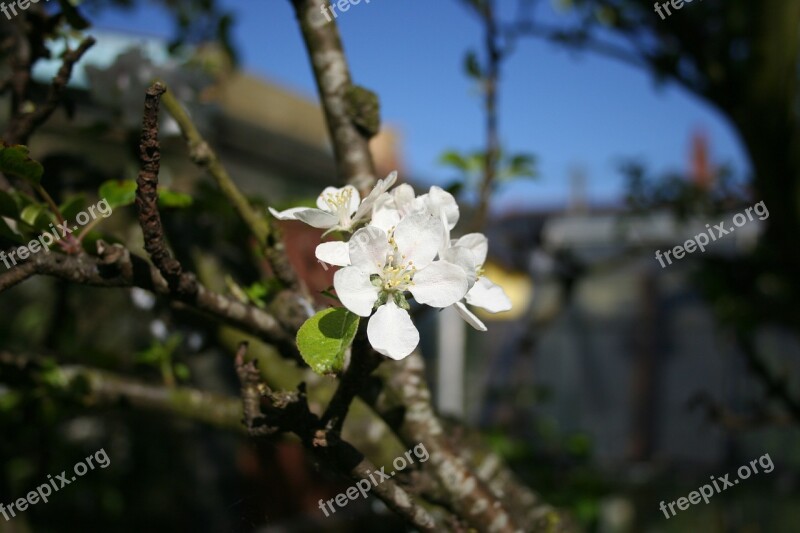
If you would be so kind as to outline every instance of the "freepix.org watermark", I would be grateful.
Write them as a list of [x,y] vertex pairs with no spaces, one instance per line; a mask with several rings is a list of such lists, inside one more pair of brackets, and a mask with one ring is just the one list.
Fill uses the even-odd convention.
[[[329,10],[335,20],[339,15],[336,11],[337,7],[340,13],[347,12],[350,8],[352,6],[358,5],[362,0],[337,0],[333,0],[328,7],[323,4],[320,5],[320,10],[328,22],[332,20],[330,15],[328,13]],[[367,4],[369,4],[371,0],[363,0]]]
[[688,253],[692,253],[698,249],[703,253],[706,246],[717,239],[734,232],[736,228],[744,226],[749,221],[754,221],[753,212],[758,216],[759,220],[766,220],[769,216],[769,212],[762,200],[753,206],[749,207],[742,213],[738,213],[732,217],[733,227],[725,228],[725,220],[711,227],[710,223],[705,225],[710,231],[701,233],[686,241],[683,245],[679,245],[670,250],[665,251],[662,256],[661,250],[656,250],[655,257],[664,269],[667,266],[664,262],[664,258],[670,266],[673,262],[669,255],[673,255],[676,260],[681,259]]
[[25,511],[28,507],[41,502],[47,503],[50,496],[54,493],[75,481],[79,477],[84,475],[90,470],[94,470],[95,464],[104,470],[112,463],[103,448],[74,465],[73,471],[75,475],[69,477],[66,470],[55,476],[55,480],[51,475],[47,475],[48,481],[30,492],[26,496],[6,505],[0,502],[0,514],[8,521]]
[[[676,514],[674,507],[677,503],[678,510],[687,510],[690,504],[694,505],[700,503],[701,499],[707,504],[709,503],[709,498],[715,494],[715,488],[717,494],[729,488],[739,484],[740,480],[748,479],[751,475],[751,469],[754,474],[759,474],[758,465],[760,465],[764,473],[771,473],[774,469],[774,465],[771,458],[768,453],[757,459],[752,460],[749,464],[742,465],[737,471],[739,478],[731,481],[728,478],[730,474],[726,474],[717,478],[710,476],[713,486],[710,484],[705,484],[697,491],[690,492],[687,497],[682,497],[665,505],[664,501],[660,501],[660,509],[668,519]],[[671,513],[671,516],[667,512],[667,507]]]
[[[12,20],[12,14],[17,17],[18,13],[16,9],[18,7],[22,11],[27,10],[31,4],[36,4],[41,0],[17,0],[10,2],[7,7],[6,2],[0,2],[0,11],[6,16],[8,20]],[[10,9],[11,13],[8,13]]]
[[654,9],[657,14],[661,17],[661,20],[665,20],[665,17],[661,10],[662,8],[667,12],[667,16],[671,16],[670,6],[676,10],[681,9],[684,5],[684,3],[692,3],[693,0],[671,0],[661,3],[660,4],[657,0],[654,5]]
[[107,219],[113,211],[105,197],[96,204],[89,207],[75,216],[75,221],[78,225],[70,227],[67,221],[55,225],[50,223],[50,232],[43,233],[36,239],[9,252],[0,251],[0,262],[1,260],[8,270],[17,265],[18,260],[23,261],[42,250],[49,252],[50,246],[78,230],[80,226],[85,226],[93,221],[97,220],[98,214]]
[[405,452],[404,456],[397,457],[392,463],[394,468],[389,474],[384,473],[386,466],[374,472],[367,471],[368,478],[359,480],[355,485],[350,487],[343,493],[339,493],[336,497],[326,501],[319,499],[319,507],[327,517],[329,516],[328,507],[331,513],[335,513],[336,509],[333,505],[334,502],[338,507],[344,507],[348,504],[350,500],[355,500],[360,497],[366,498],[371,489],[384,481],[389,479],[397,473],[401,471],[414,462],[412,454],[422,463],[426,462],[429,458],[429,454],[423,443],[420,443],[411,449]]

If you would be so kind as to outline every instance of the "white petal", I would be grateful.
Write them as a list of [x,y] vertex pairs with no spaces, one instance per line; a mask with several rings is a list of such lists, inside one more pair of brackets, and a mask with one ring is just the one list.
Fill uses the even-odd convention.
[[387,255],[391,248],[389,243],[387,234],[381,229],[375,226],[369,225],[357,230],[348,242],[349,250],[349,257],[352,265],[356,266],[365,272],[372,273],[381,273],[385,264]]
[[332,241],[319,244],[315,251],[315,255],[320,261],[337,266],[349,266],[350,264],[349,247],[347,242],[337,241]]
[[470,233],[459,238],[454,244],[454,246],[460,246],[470,249],[474,254],[477,266],[481,266],[485,263],[488,252],[488,239],[482,233]]
[[415,193],[413,187],[407,184],[401,184],[392,191],[392,194],[397,210],[403,215],[409,214],[415,199]]
[[443,238],[443,230],[441,221],[429,214],[412,214],[402,219],[398,224],[394,233],[394,238],[400,254],[405,257],[404,262],[412,261],[418,269],[422,269],[431,263],[436,256],[442,244]]
[[366,317],[370,315],[378,296],[378,288],[373,285],[370,280],[369,274],[355,267],[349,266],[337,271],[334,275],[334,285],[337,295],[345,307],[359,316]]
[[397,178],[397,171],[393,171],[385,178],[378,181],[373,189],[361,203],[356,212],[353,218],[354,221],[359,220],[370,213],[373,205],[379,196],[386,192],[395,182]]
[[474,254],[467,248],[456,246],[445,250],[440,253],[441,259],[460,267],[464,272],[467,278],[468,284],[471,289],[477,279],[476,271],[478,266],[475,260]]
[[296,219],[301,221],[316,228],[331,228],[337,225],[339,221],[338,216],[318,209],[306,209],[305,211],[297,212],[295,215]]
[[509,310],[512,306],[510,300],[501,287],[482,276],[477,281],[467,294],[466,299],[467,303],[480,307],[492,313],[495,313]]
[[441,188],[436,186],[432,186],[427,196],[427,202],[430,210],[437,216],[441,214],[445,215],[448,229],[453,229],[457,223],[460,215],[458,206],[453,195]]
[[487,331],[487,328],[483,322],[475,315],[461,302],[456,302],[458,303],[454,304],[457,311],[462,318],[471,326],[477,330],[482,331]]
[[351,189],[351,194],[350,199],[348,207],[348,214],[352,216],[358,209],[361,202],[360,195],[358,191],[355,187],[351,185],[347,185],[342,189]]
[[400,360],[411,354],[418,344],[420,339],[418,331],[414,325],[407,311],[399,308],[391,298],[385,305],[380,306],[374,315],[370,318],[367,328],[367,333],[370,343],[375,350],[384,355],[396,360]]
[[330,195],[334,195],[340,190],[335,187],[329,186],[324,189],[316,199],[316,204],[318,209],[328,212],[333,212],[331,208],[326,201],[326,198]]
[[388,193],[383,193],[376,201],[372,211],[372,218],[369,224],[379,227],[388,233],[390,229],[396,226],[399,222],[401,217],[395,206],[394,198]]
[[313,208],[303,207],[297,207],[278,212],[278,211],[271,207],[268,207],[269,211],[276,219],[281,220],[297,220],[296,215],[297,213],[310,210],[313,210]]
[[413,278],[413,283],[409,288],[415,299],[420,303],[436,307],[447,307],[464,298],[469,288],[466,275],[460,267],[445,261],[436,261],[416,273]]

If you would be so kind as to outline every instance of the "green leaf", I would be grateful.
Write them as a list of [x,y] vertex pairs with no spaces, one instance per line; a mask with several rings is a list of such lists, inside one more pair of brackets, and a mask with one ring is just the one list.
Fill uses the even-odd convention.
[[25,193],[20,191],[16,191],[12,194],[15,200],[20,211],[29,205],[34,204],[38,204],[37,200]]
[[134,203],[137,185],[134,180],[110,180],[101,184],[98,193],[100,197],[106,199],[112,210],[118,207],[126,206]]
[[446,191],[454,196],[458,196],[464,188],[464,183],[460,181],[454,181],[442,188]]
[[21,220],[32,227],[37,230],[42,230],[47,229],[48,226],[53,220],[50,215],[50,211],[46,206],[39,204],[30,204],[21,211],[20,218]]
[[469,76],[474,79],[479,79],[483,77],[483,75],[479,61],[475,52],[470,50],[466,55],[464,61],[464,67],[465,73]]
[[7,145],[4,142],[0,150],[0,172],[21,178],[33,184],[39,184],[44,170],[42,166],[39,162],[32,159],[29,155],[29,149],[23,145]]
[[[137,185],[136,180],[110,180],[103,183],[100,187],[98,193],[101,198],[105,198],[112,209],[133,204],[135,201]],[[163,187],[159,187],[158,193],[160,206],[169,208],[173,207],[180,208],[190,206],[193,201],[192,197],[186,194],[175,192]]]
[[187,194],[175,192],[164,188],[159,188],[158,192],[159,196],[159,205],[162,207],[173,208],[181,208],[190,206],[194,202],[191,196]]
[[410,306],[402,292],[394,292],[394,301],[397,306],[405,310],[409,310]]
[[0,219],[0,237],[4,238],[11,241],[17,244],[21,244],[25,242],[21,235],[12,230],[1,217]]
[[341,372],[344,366],[344,354],[355,336],[361,318],[344,308],[331,308],[322,311],[307,320],[299,330],[297,336],[297,345],[305,362],[318,374],[323,375],[335,374]]
[[173,368],[174,373],[175,377],[182,381],[188,381],[191,375],[190,369],[186,364],[180,363],[176,363]]
[[13,219],[19,218],[19,209],[16,202],[12,196],[8,193],[0,189],[0,217],[4,216]]
[[468,164],[466,159],[462,155],[455,151],[451,150],[446,152],[445,152],[440,156],[439,161],[440,164],[450,166],[462,171],[468,171]]
[[532,155],[526,154],[518,154],[508,159],[508,166],[506,173],[508,177],[528,177],[533,178],[537,176],[535,168],[535,159]]
[[60,211],[65,220],[74,220],[77,215],[85,208],[85,197],[82,193],[72,197],[59,206]]

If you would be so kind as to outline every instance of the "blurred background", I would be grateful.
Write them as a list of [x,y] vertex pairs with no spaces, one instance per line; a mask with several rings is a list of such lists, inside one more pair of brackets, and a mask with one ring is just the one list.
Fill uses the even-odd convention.
[[[421,194],[433,184],[451,191],[461,203],[461,233],[481,228],[491,240],[486,275],[503,287],[515,305],[511,312],[482,316],[490,331],[475,332],[447,310],[422,316],[422,346],[439,413],[476,427],[522,479],[546,500],[570,512],[587,532],[784,532],[797,531],[800,401],[797,231],[800,227],[800,130],[797,71],[800,4],[794,0],[708,0],[686,4],[662,20],[647,0],[440,0],[436,2],[374,0],[351,4],[336,17],[354,81],[380,96],[382,129],[370,143],[381,177],[394,169]],[[107,452],[112,466],[89,474],[57,496],[9,522],[0,519],[0,531],[405,531],[406,526],[375,499],[358,501],[326,519],[316,504],[347,488],[348,482],[315,467],[300,445],[289,438],[254,442],[237,429],[133,409],[121,402],[99,407],[47,374],[48,365],[83,365],[118,371],[137,378],[236,396],[239,389],[229,355],[241,335],[139,291],[82,287],[39,277],[0,294],[0,354],[20,353],[43,362],[37,377],[0,363],[0,503],[7,503],[101,448]],[[143,91],[155,78],[166,80],[240,187],[262,208],[308,204],[336,178],[334,160],[305,47],[289,1],[256,2],[199,0],[151,2],[88,0],[77,5],[97,43],[76,67],[67,95],[69,104],[30,139],[31,154],[45,166],[44,185],[59,204],[82,194],[86,205],[94,204],[110,181],[135,180]],[[192,164],[175,123],[165,120],[161,180],[175,195],[163,211],[175,254],[214,289],[265,303],[275,290],[251,264],[246,230],[204,173]],[[315,294],[330,287],[332,276],[312,256],[320,232],[294,222],[281,223],[292,263]],[[660,501],[671,502],[767,453],[776,466],[668,519],[659,508]],[[766,212],[700,250],[663,267],[655,256],[734,216],[761,201]],[[97,237],[142,248],[134,207],[121,205],[97,230]],[[58,54],[79,36],[74,28],[47,41],[53,57],[37,61],[32,76],[41,95],[61,64]],[[292,384],[302,375],[262,346],[263,356]],[[0,19],[3,38],[23,19]],[[8,94],[0,104],[0,120],[8,120]],[[69,10],[65,1],[34,9]],[[487,157],[495,170],[487,181]]]

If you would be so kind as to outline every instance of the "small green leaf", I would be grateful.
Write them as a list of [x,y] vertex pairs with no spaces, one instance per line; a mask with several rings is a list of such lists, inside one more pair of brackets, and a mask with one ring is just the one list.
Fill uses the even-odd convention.
[[387,302],[389,295],[389,293],[385,291],[380,291],[378,297],[374,305],[375,310],[376,309],[383,305]]
[[190,206],[194,202],[190,195],[169,190],[165,188],[159,188],[158,195],[159,193],[159,204],[161,207],[174,208],[181,208]]
[[85,208],[85,197],[83,194],[79,194],[70,198],[58,207],[65,220],[74,220],[77,215]]
[[21,235],[20,235],[10,228],[2,218],[0,218],[0,237],[4,238],[13,242],[17,244],[23,244],[24,240]]
[[29,149],[23,145],[7,145],[4,142],[0,150],[0,172],[21,178],[33,184],[39,184],[44,170],[42,166],[39,162],[32,159],[29,155]]
[[458,196],[464,188],[464,183],[460,181],[454,181],[442,188],[453,196]]
[[50,215],[50,211],[46,206],[39,204],[31,204],[25,207],[20,215],[21,220],[32,227],[37,230],[42,230],[47,229],[48,226],[53,220]]
[[526,154],[516,154],[508,160],[508,166],[506,173],[509,178],[520,177],[527,177],[532,178],[536,177],[535,163],[535,159],[532,155]]
[[410,310],[410,305],[406,299],[402,292],[395,292],[394,295],[394,301],[396,305],[402,309],[406,310]]
[[174,373],[175,377],[182,381],[188,381],[190,377],[191,373],[189,368],[186,364],[180,363],[176,363],[173,368]]
[[465,73],[469,76],[474,79],[479,79],[483,77],[482,70],[479,61],[475,52],[470,50],[466,55],[464,61],[464,67]]
[[109,205],[113,209],[119,207],[126,206],[134,203],[137,185],[134,180],[110,180],[101,184],[98,193],[100,197],[106,199]]
[[4,216],[13,219],[19,218],[19,209],[16,202],[12,196],[8,193],[0,189],[0,217]]
[[443,165],[450,166],[462,171],[468,171],[468,163],[462,155],[455,151],[451,150],[443,153],[439,159],[439,163]]
[[344,354],[355,336],[361,318],[344,308],[331,308],[322,311],[307,320],[299,330],[297,336],[297,345],[305,362],[318,374],[323,375],[335,374],[341,372],[344,366]]

